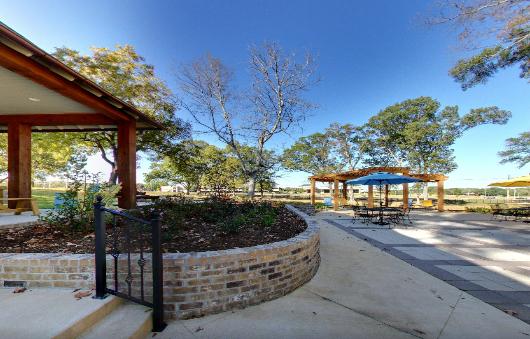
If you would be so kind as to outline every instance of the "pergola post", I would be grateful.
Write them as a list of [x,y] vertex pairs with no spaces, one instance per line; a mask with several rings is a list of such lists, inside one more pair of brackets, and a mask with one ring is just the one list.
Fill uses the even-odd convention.
[[118,179],[121,185],[121,193],[118,199],[118,206],[125,209],[130,209],[136,206],[136,121],[131,121],[118,124],[118,156],[117,163]]
[[385,203],[384,201],[385,207],[387,207],[389,206],[389,186],[387,183],[385,186]]
[[374,206],[373,185],[369,185],[368,188],[368,196],[367,207],[369,208],[373,208]]
[[[8,198],[31,198],[31,125],[14,122],[8,125]],[[9,208],[15,208],[17,204],[17,200],[8,202]],[[29,202],[24,202],[24,204],[29,204]]]
[[439,212],[443,212],[444,210],[444,183],[441,179],[440,181],[437,181],[437,192],[438,200],[437,207]]
[[339,181],[336,179],[334,179],[334,183],[333,198],[333,208],[336,212],[338,210],[339,206],[339,199],[338,201],[339,195]]
[[409,187],[408,183],[404,183],[402,186],[403,195],[402,200],[403,198],[403,208],[404,210],[408,209],[409,205],[408,207],[409,191]]
[[342,194],[342,198],[343,198],[345,203],[347,203],[348,199],[347,190],[347,184],[344,180],[343,182]]
[[311,205],[314,205],[316,201],[316,192],[315,188],[316,180],[312,178],[310,180],[310,195]]

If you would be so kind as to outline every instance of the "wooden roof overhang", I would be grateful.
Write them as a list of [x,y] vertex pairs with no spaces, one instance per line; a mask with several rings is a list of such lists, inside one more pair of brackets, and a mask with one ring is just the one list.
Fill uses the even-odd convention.
[[[160,124],[131,105],[117,98],[96,84],[65,65],[38,47],[22,36],[0,22],[0,71],[9,79],[20,78],[20,85],[36,90],[38,85],[40,93],[48,93],[60,107],[61,100],[65,102],[64,107],[82,107],[77,111],[69,111],[59,110],[52,112],[39,110],[39,103],[34,104],[28,112],[22,110],[28,102],[21,102],[17,110],[11,111],[5,109],[0,114],[0,132],[5,132],[9,123],[15,122],[31,125],[34,132],[45,131],[89,131],[116,130],[119,123],[136,121],[136,129],[163,129]],[[9,89],[14,86],[9,83],[0,84],[0,88],[9,99]],[[29,79],[32,83],[26,82],[22,79]],[[13,88],[13,95],[18,95]]]
[[377,172],[386,172],[406,175],[412,177],[420,179],[423,182],[431,182],[444,181],[449,178],[442,174],[420,174],[410,173],[410,168],[406,167],[369,167],[371,168],[366,168],[337,173],[333,173],[316,175],[310,177],[308,179],[323,182],[334,182],[335,180],[343,182],[347,180],[354,179],[371,174]]

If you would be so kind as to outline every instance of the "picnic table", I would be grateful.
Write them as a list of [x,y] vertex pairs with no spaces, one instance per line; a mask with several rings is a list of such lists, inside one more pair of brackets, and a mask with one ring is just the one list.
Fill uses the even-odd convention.
[[404,224],[406,218],[411,223],[410,218],[408,214],[411,209],[403,210],[402,208],[390,207],[375,207],[371,208],[363,206],[354,206],[354,216],[353,223],[358,218],[362,219],[362,223],[372,223],[384,225],[393,224]]

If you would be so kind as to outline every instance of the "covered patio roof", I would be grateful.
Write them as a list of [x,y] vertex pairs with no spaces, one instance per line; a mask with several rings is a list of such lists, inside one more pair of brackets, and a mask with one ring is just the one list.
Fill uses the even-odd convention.
[[[386,172],[390,173],[401,174],[419,179],[423,182],[437,182],[438,205],[437,207],[439,211],[444,211],[444,181],[449,178],[442,174],[416,173],[411,173],[409,167],[369,167],[360,169],[337,173],[320,174],[309,177],[311,184],[311,203],[314,204],[316,199],[315,192],[315,182],[334,182],[334,209],[337,210],[339,206],[339,183],[343,184],[343,199],[346,199],[346,180],[354,179],[377,172]],[[408,184],[403,184],[403,207],[408,208],[408,199],[409,193]],[[368,186],[368,203],[369,207],[373,207],[373,186]],[[388,185],[385,186],[385,199],[388,204]]]
[[96,84],[65,65],[7,26],[0,22],[0,132],[8,132],[8,196],[14,198],[31,198],[31,132],[82,131],[97,131],[114,130],[118,132],[118,176],[123,189],[119,201],[120,207],[129,208],[135,206],[136,182],[136,129],[162,129],[160,124],[131,105],[117,98]]

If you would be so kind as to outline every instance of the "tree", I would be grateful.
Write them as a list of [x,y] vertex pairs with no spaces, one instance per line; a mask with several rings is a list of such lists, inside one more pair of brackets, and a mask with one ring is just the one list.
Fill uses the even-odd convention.
[[391,105],[370,118],[367,124],[368,133],[371,137],[371,164],[385,166],[409,166],[414,172],[425,173],[448,173],[456,169],[457,165],[454,159],[452,146],[463,133],[471,128],[485,124],[505,124],[512,115],[509,111],[502,110],[495,106],[474,109],[460,118],[457,106],[448,106],[442,109],[439,102],[429,97],[419,97]]
[[363,126],[355,126],[348,124],[341,125],[337,123],[332,123],[326,130],[326,134],[332,141],[334,153],[340,158],[343,166],[344,167],[350,170],[354,170],[363,160],[367,153],[370,145],[367,141],[366,128]]
[[[73,133],[62,133],[58,132],[50,133],[32,133],[31,159],[32,163],[32,177],[41,179],[47,176],[56,174],[65,170],[69,160],[75,152],[82,150],[76,141]],[[0,137],[0,175],[2,176],[0,182],[4,181],[7,177],[7,135],[3,133]]]
[[517,164],[519,168],[521,168],[530,162],[530,131],[526,132],[520,133],[518,137],[514,138],[507,138],[506,143],[505,149],[499,152],[499,156],[501,157],[501,163],[513,163]]
[[[303,98],[303,93],[307,91],[314,82],[314,64],[311,56],[307,55],[299,62],[294,54],[285,55],[277,44],[266,44],[261,48],[253,47],[250,52],[250,69],[251,83],[248,89],[241,91],[236,90],[233,83],[233,73],[218,59],[210,55],[183,66],[177,76],[184,96],[183,106],[192,116],[202,132],[213,134],[233,152],[239,161],[242,170],[248,181],[248,195],[253,198],[257,177],[265,170],[266,147],[276,135],[288,132],[305,118],[306,114],[313,106]],[[253,150],[250,154],[244,152],[245,147],[249,147]]]
[[[76,51],[65,47],[57,48],[53,55],[67,65],[96,83],[117,97],[131,104],[164,126],[163,131],[139,131],[137,135],[137,151],[161,153],[168,152],[175,143],[189,136],[189,125],[175,115],[176,103],[174,96],[164,82],[156,76],[153,65],[145,64],[144,58],[138,54],[131,45],[118,46],[114,49],[92,47],[92,55],[83,55]],[[105,162],[111,166],[110,183],[115,183],[117,179],[117,133],[113,131],[93,132],[80,134],[80,139],[92,153],[99,153]]]
[[333,141],[325,133],[315,133],[308,136],[299,138],[291,147],[285,150],[282,156],[282,166],[286,169],[296,171],[301,171],[311,173],[312,175],[336,172],[342,170],[343,166],[340,160],[333,153]]
[[472,56],[459,60],[450,71],[450,75],[461,85],[463,90],[485,82],[499,70],[515,65],[521,68],[520,77],[530,79],[530,5],[527,0],[448,0],[441,2],[440,12],[428,21],[432,24],[443,24],[452,23],[459,31],[459,40],[465,49],[473,52]]

